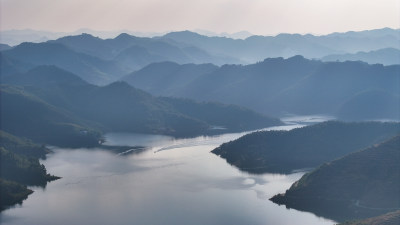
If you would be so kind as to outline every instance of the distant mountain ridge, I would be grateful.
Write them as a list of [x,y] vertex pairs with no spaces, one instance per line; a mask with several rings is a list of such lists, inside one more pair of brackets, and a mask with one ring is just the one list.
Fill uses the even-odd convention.
[[270,57],[290,57],[296,55],[302,55],[308,58],[318,58],[332,54],[354,53],[360,51],[368,51],[386,48],[395,48],[400,49],[400,29],[395,29],[386,28],[368,31],[336,33],[326,35],[316,36],[309,34],[304,35],[296,34],[279,34],[275,36],[251,36],[243,40],[237,40],[221,37],[208,37],[189,31],[171,32],[159,38],[172,40],[199,47],[211,53],[229,55],[246,62],[251,63]]
[[[224,37],[210,37],[189,31],[171,32],[165,35],[151,38],[145,37],[136,37],[123,32],[114,38],[104,39],[85,33],[79,35],[65,36],[57,39],[35,44],[24,43],[10,48],[5,45],[2,51],[15,59],[36,65],[51,64],[61,67],[83,76],[88,81],[95,84],[107,84],[112,82],[122,75],[140,69],[149,64],[157,62],[170,61],[181,64],[194,63],[198,64],[211,63],[216,65],[231,64],[251,64],[272,57],[291,57],[297,55],[302,55],[307,58],[318,58],[329,57],[334,54],[353,54],[360,51],[375,51],[375,55],[381,55],[386,48],[400,49],[400,30],[387,28],[369,31],[351,32],[318,36],[308,34],[304,35],[296,34],[281,34],[274,36],[251,36],[245,39],[235,39]],[[48,49],[50,44],[60,43],[79,56],[77,60],[63,58],[64,62],[57,61],[60,57],[73,53],[44,51],[39,48]],[[369,57],[357,54],[352,56],[351,60],[365,60],[369,62],[394,63],[390,58],[394,53],[385,53],[382,59]],[[36,45],[35,58],[42,59],[47,56],[45,61],[37,60],[24,56],[32,54],[29,49]],[[20,54],[12,54],[18,51],[13,49],[20,49]],[[85,67],[78,62],[90,65]]]
[[325,56],[320,59],[323,61],[357,61],[357,60],[366,62],[370,64],[380,63],[384,65],[391,65],[400,64],[400,49],[392,48],[382,48],[384,49],[373,50],[375,51],[364,52],[364,51],[351,54],[343,54],[331,55]]
[[[269,115],[281,116],[285,113],[304,114],[328,114],[347,117],[343,112],[347,102],[364,92],[375,90],[385,92],[381,99],[385,101],[390,101],[399,97],[398,88],[400,84],[400,65],[384,66],[379,64],[371,65],[361,62],[323,62],[316,60],[308,60],[301,56],[297,56],[286,59],[280,58],[269,58],[259,63],[247,65],[225,65],[220,67],[204,65],[179,65],[172,63],[160,63],[152,64],[140,70],[123,77],[122,80],[126,81],[132,85],[156,95],[191,98],[202,101],[216,101],[244,106]],[[400,115],[395,114],[399,105],[395,104],[388,107],[383,107],[381,111],[369,118],[368,111],[362,110],[368,108],[368,102],[359,101],[360,108],[352,111],[353,117],[360,116],[360,118],[376,119],[400,119]]]

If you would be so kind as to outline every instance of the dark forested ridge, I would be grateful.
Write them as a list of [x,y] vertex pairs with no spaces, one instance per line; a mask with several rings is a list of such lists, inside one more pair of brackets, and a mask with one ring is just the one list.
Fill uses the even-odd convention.
[[[101,87],[89,84],[72,73],[53,66],[39,66],[25,73],[16,74],[5,77],[1,88],[2,108],[2,129],[13,134],[30,138],[38,142],[62,146],[97,146],[101,140],[101,132],[116,131],[162,134],[177,136],[192,136],[196,135],[257,129],[280,124],[278,119],[270,118],[241,107],[229,106],[221,104],[203,103],[178,99],[159,98],[132,87],[124,82],[117,82]],[[226,130],[210,130],[215,126],[223,126]],[[203,113],[197,113],[189,108],[192,107],[199,109]]]
[[242,170],[253,173],[273,172],[280,173],[289,173],[294,170],[299,169],[315,167],[325,162],[335,159],[377,143],[387,138],[400,133],[400,123],[363,122],[359,123],[348,123],[333,121],[329,121],[306,127],[294,129],[290,131],[262,131],[249,134],[231,142],[225,143],[212,151],[215,154],[227,160],[227,162],[237,167]]
[[39,157],[43,157],[50,151],[43,146],[33,143],[31,140],[17,137],[0,130],[0,157],[1,161],[0,168],[0,194],[1,198],[0,205],[0,210],[2,210],[9,206],[22,202],[32,191],[25,186],[28,185],[45,186],[49,181],[57,179],[59,178],[48,174],[44,166],[39,161]]
[[1,112],[1,129],[14,135],[28,138],[40,143],[44,143],[53,145],[74,147],[83,146],[92,146],[97,145],[101,138],[99,130],[93,129],[91,123],[79,118],[63,109],[54,106],[48,103],[22,88],[10,86],[1,86],[0,90],[2,107],[0,108]]
[[340,224],[341,225],[396,225],[400,224],[400,210],[392,212],[386,214],[374,217],[361,220],[357,220],[345,222]]
[[272,201],[280,204],[284,204],[288,207],[313,212],[319,215],[341,221],[349,219],[362,218],[383,214],[383,213],[400,209],[400,164],[398,163],[400,159],[400,136],[397,136],[384,142],[361,151],[350,154],[340,159],[324,164],[310,173],[304,175],[299,181],[295,182],[285,194],[280,194],[273,197]]

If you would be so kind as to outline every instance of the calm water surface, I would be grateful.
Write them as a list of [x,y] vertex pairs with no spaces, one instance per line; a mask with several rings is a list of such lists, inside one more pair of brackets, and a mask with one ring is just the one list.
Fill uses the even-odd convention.
[[[279,206],[268,200],[273,195],[284,192],[295,181],[301,177],[304,173],[295,173],[288,175],[267,174],[263,175],[252,175],[242,172],[226,163],[223,159],[209,152],[222,143],[238,138],[246,133],[239,133],[208,137],[200,137],[188,139],[175,139],[167,136],[136,134],[113,133],[106,136],[108,145],[146,146],[147,150],[141,153],[125,154],[117,154],[101,149],[64,149],[58,148],[42,162],[51,174],[63,177],[62,179],[49,183],[46,188],[31,187],[35,192],[24,201],[22,206],[9,209],[1,213],[1,223],[14,225],[25,224],[37,225],[58,224],[174,224],[269,224],[273,225],[288,224],[334,224],[334,222],[308,213],[287,209],[283,206]],[[302,126],[317,118],[303,118],[284,118],[288,125],[267,129],[291,129]]]

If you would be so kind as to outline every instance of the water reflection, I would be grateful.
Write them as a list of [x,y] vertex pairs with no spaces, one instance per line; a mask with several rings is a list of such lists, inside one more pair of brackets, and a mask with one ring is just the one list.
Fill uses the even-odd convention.
[[[26,224],[191,224],[293,224],[293,220],[297,224],[333,224],[333,222],[307,213],[287,209],[272,203],[268,199],[290,187],[292,183],[300,178],[303,172],[286,175],[269,174],[261,175],[253,175],[242,172],[228,164],[222,159],[209,152],[222,143],[238,138],[245,133],[227,134],[210,137],[201,137],[186,139],[175,139],[167,136],[135,134],[110,134],[106,135],[107,145],[136,146],[144,146],[147,150],[141,153],[121,156],[104,149],[57,149],[43,161],[49,172],[64,178],[50,183],[46,189],[34,188],[34,192],[21,206],[4,211],[1,215],[1,223],[15,225]],[[291,125],[267,129],[291,129],[304,124],[291,124]]]

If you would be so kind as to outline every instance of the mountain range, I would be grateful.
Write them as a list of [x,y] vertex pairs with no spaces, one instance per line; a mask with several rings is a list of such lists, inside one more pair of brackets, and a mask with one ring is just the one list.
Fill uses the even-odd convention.
[[[274,119],[241,107],[212,103],[200,103],[188,100],[163,98],[155,97],[143,91],[136,89],[124,82],[115,82],[106,86],[99,87],[88,83],[74,74],[54,66],[38,66],[26,72],[7,76],[2,79],[1,94],[2,105],[1,110],[1,122],[3,130],[12,134],[29,138],[37,142],[63,146],[96,146],[101,139],[101,133],[110,131],[162,134],[185,137],[203,134],[250,130],[281,124],[280,119]],[[202,115],[187,108],[187,107],[196,108]],[[214,126],[223,127],[223,130],[212,130]],[[238,119],[242,123],[237,123]]]
[[[102,39],[86,33],[61,37],[51,40],[44,40],[39,43],[24,43],[11,47],[3,44],[0,49],[4,54],[23,61],[37,65],[48,64],[53,64],[83,76],[86,80],[95,84],[107,84],[115,81],[117,77],[142,68],[150,63],[166,61],[172,61],[180,64],[191,63],[211,63],[216,65],[231,64],[251,64],[272,57],[291,57],[297,55],[302,55],[307,58],[321,58],[325,60],[364,60],[368,62],[388,64],[398,63],[397,52],[400,48],[400,30],[386,28],[368,31],[337,33],[321,36],[293,34],[281,34],[274,36],[251,36],[245,39],[236,39],[215,36],[211,37],[188,31],[174,32],[153,38],[132,36],[126,33],[122,33],[114,38]],[[63,57],[64,62],[60,62],[60,57],[65,54],[73,57],[74,53],[80,55],[74,60]],[[68,53],[59,46],[51,45],[55,43],[60,44],[72,51]],[[94,73],[92,78],[84,77]],[[359,53],[361,51],[370,52],[365,54]],[[78,64],[89,64],[84,67]],[[24,36],[24,31],[19,33]]]
[[[398,53],[399,30],[383,29],[359,32],[337,33],[321,36],[289,34],[282,34],[272,37],[252,36],[245,39],[234,39],[223,37],[210,37],[187,31],[169,33],[165,35],[151,38],[137,37],[124,33],[109,39],[103,39],[87,34],[68,36],[40,43],[23,43],[14,47],[4,46],[0,56],[0,65],[1,77],[22,73],[41,65],[53,65],[75,74],[87,82],[96,85],[105,86],[119,80],[126,81],[132,86],[157,96],[185,98],[189,98],[199,101],[213,101],[243,106],[264,114],[275,116],[290,114],[329,114],[345,120],[362,119],[400,119],[400,110],[398,104],[392,104],[399,100],[399,65],[384,66],[380,64],[369,64],[357,61],[333,62],[325,62],[314,59],[307,59],[302,56],[295,56],[285,59],[281,57],[263,59],[269,56],[290,56],[298,53],[310,58],[327,56],[324,60],[341,60],[339,56],[329,59],[334,54],[351,53],[361,49],[377,59],[376,54],[385,55],[380,62],[390,58],[394,64],[396,60],[392,55]],[[373,112],[368,109],[372,106],[365,100],[371,96],[381,110]],[[354,60],[362,58],[359,53],[355,53]],[[246,66],[242,63],[260,61]],[[299,49],[293,51],[291,44]],[[281,51],[292,52],[287,54]]]
[[[179,65],[175,63],[154,63],[140,70],[123,77],[122,79],[132,85],[158,96],[168,96],[192,98],[197,100],[214,101],[240,105],[270,115],[281,116],[286,113],[301,114],[329,114],[337,116],[343,119],[352,119],[356,117],[371,119],[400,119],[399,104],[388,104],[396,101],[399,97],[398,87],[400,86],[400,65],[384,66],[379,64],[373,65],[362,62],[324,62],[306,59],[300,55],[286,59],[280,58],[269,58],[259,63],[247,65],[224,65],[219,67],[207,64],[195,65],[191,64]],[[370,100],[379,105],[386,105],[373,113],[367,109],[371,106],[367,99],[372,95],[376,96]],[[353,107],[356,104],[358,108]]]

